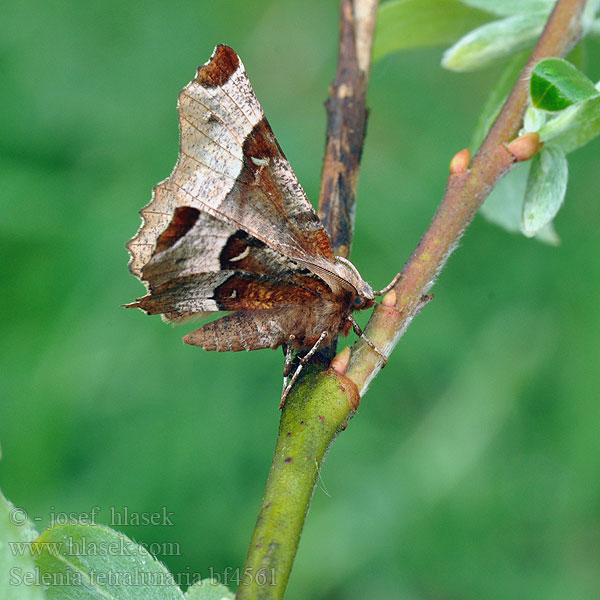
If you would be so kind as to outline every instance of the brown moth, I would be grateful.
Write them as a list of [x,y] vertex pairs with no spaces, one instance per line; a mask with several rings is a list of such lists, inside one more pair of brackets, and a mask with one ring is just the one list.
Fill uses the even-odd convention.
[[129,242],[130,270],[147,286],[147,295],[126,306],[139,308],[150,314],[161,314],[165,321],[180,322],[217,311],[234,311],[186,335],[183,342],[209,350],[234,351],[283,347],[304,352],[316,349],[316,345],[350,331],[353,311],[374,305],[374,292],[350,262],[333,254],[329,237],[293,172],[264,115],[238,55],[228,46],[218,45],[208,61],[179,95],[180,149],[179,159],[170,177],[156,186],[150,203],[140,211],[144,220],[137,234]]

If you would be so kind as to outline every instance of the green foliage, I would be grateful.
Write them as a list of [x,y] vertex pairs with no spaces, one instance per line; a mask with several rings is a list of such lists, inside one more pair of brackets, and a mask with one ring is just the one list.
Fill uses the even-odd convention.
[[123,535],[108,528],[94,525],[67,524],[53,526],[42,533],[33,545],[36,565],[39,569],[41,581],[48,586],[46,594],[50,600],[102,600],[109,598],[116,600],[183,600],[184,595],[174,582],[171,575],[165,567],[143,548]]
[[34,584],[37,580],[35,566],[29,551],[29,545],[37,534],[27,519],[27,514],[8,501],[0,491],[0,597],[4,600],[41,600],[45,597],[40,586]]
[[[533,69],[530,81],[530,105],[525,114],[522,132],[537,132],[542,142],[550,142],[533,161],[526,186],[523,167],[516,168],[494,189],[481,208],[482,214],[489,220],[510,231],[520,230],[528,237],[535,236],[542,241],[555,244],[558,238],[550,227],[553,219],[562,205],[565,196],[568,177],[568,167],[565,155],[586,144],[600,134],[600,94],[596,86],[576,67],[563,59],[551,58],[539,62]],[[507,95],[511,80],[515,80],[525,57],[516,57],[505,69],[492,91],[481,115],[475,131],[472,147],[477,148],[497,115]]]
[[501,16],[508,16],[516,14],[522,14],[537,13],[541,12],[547,14],[555,4],[555,0],[461,0],[464,4]]
[[444,53],[442,60],[442,66],[453,71],[470,71],[485,67],[497,60],[519,51],[532,45],[542,31],[546,18],[545,14],[541,13],[514,15],[513,16],[491,22],[469,32]]
[[600,95],[571,106],[552,119],[544,123],[539,129],[540,139],[545,142],[549,141],[563,149],[564,152],[569,153],[574,151],[590,142],[600,134]]
[[[527,48],[531,48],[541,31],[556,0],[393,0],[382,4],[379,8],[373,56],[376,61],[391,53],[414,48],[443,45],[455,42],[444,54],[441,66],[454,71],[469,71],[483,68],[498,60]],[[595,16],[600,6],[600,0],[590,0],[586,5],[581,20],[585,34],[598,32],[600,28]],[[490,21],[491,15],[505,18]]]
[[3,600],[102,600],[108,598],[115,600],[233,600],[234,596],[225,586],[208,579],[192,585],[184,595],[176,584],[173,575],[143,547],[110,528],[96,525],[73,523],[53,526],[38,535],[31,525],[24,510],[17,508],[0,494],[0,593]]
[[574,104],[598,95],[598,91],[590,79],[569,62],[558,58],[548,58],[537,63],[531,73],[530,87],[531,101],[535,108],[552,112],[558,112]]
[[537,234],[544,227],[549,224],[556,215],[564,200],[568,178],[568,166],[565,154],[561,149],[552,145],[545,145],[539,153],[533,158],[524,197],[521,230],[528,238]]
[[185,595],[185,600],[234,600],[235,594],[229,591],[227,587],[210,579],[205,579],[195,584],[188,589]]
[[372,60],[376,61],[391,53],[413,48],[447,45],[453,42],[468,31],[480,25],[489,19],[489,15],[466,6],[459,0],[394,0],[380,5],[378,13]]

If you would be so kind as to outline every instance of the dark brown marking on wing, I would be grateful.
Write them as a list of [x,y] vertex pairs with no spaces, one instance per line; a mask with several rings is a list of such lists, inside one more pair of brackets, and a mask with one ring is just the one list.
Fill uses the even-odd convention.
[[[182,307],[195,302],[198,307],[197,312],[208,310],[266,310],[290,307],[305,307],[326,301],[330,304],[338,304],[337,299],[322,280],[314,276],[292,275],[281,279],[252,273],[238,273],[233,273],[221,283],[211,285],[207,277],[214,277],[214,274],[203,274],[184,276],[173,279],[155,289],[149,294],[128,305],[131,308],[140,308],[149,314],[159,314],[182,313]],[[208,308],[213,301],[214,308]]]
[[238,69],[239,61],[237,54],[230,47],[223,45],[218,45],[209,63],[199,68],[197,73],[196,80],[199,84],[206,88],[211,88],[223,86],[229,79],[234,72]]
[[157,239],[156,248],[154,254],[161,252],[171,247],[189,231],[195,224],[199,217],[200,211],[193,207],[183,206],[175,209],[173,217],[167,228]]
[[[245,141],[243,147],[243,151],[246,161],[251,160],[251,157],[258,159],[281,157],[286,158],[266,118],[263,118],[252,130]],[[260,168],[260,165],[252,163],[255,168]]]
[[[263,118],[253,129],[244,142],[243,151],[244,163],[235,185],[224,201],[221,210],[233,220],[239,223],[252,234],[262,239],[286,256],[302,258],[309,263],[323,259],[330,261],[334,260],[329,239],[313,209],[300,203],[296,194],[304,194],[289,167],[289,179],[285,180],[285,175],[273,169],[275,161],[285,160],[285,156],[278,143],[267,120]],[[248,222],[248,215],[254,215],[254,222]],[[279,232],[275,236],[275,227]],[[294,184],[298,189],[293,189]]]
[[[235,234],[228,239],[219,256],[220,263],[223,270],[242,270],[247,271],[256,270],[249,267],[248,260],[252,248],[264,248],[267,244],[251,236],[246,232],[242,230],[238,230]],[[244,268],[239,268],[244,264]]]

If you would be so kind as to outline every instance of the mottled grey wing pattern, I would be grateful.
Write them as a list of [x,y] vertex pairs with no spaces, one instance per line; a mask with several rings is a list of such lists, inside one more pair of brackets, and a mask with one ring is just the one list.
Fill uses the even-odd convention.
[[[156,187],[151,203],[141,211],[144,222],[138,234],[127,244],[132,256],[130,265],[132,272],[144,281],[143,267],[151,261],[160,262],[157,255],[164,249],[158,242],[169,228],[178,209],[188,206],[219,221],[220,240],[214,239],[215,255],[220,245],[226,242],[226,235],[241,229],[267,244],[272,245],[286,258],[298,261],[320,274],[331,272],[336,282],[339,278],[327,234],[291,169],[276,140],[251,87],[240,59],[233,50],[225,46],[218,46],[209,62],[198,70],[196,78],[185,87],[179,98],[181,149],[179,159],[171,176]],[[185,268],[201,272],[200,264],[192,266],[188,260]],[[197,220],[196,234],[201,226],[204,216]],[[177,236],[171,236],[171,246],[178,242]]]
[[146,285],[148,295],[129,305],[174,322],[217,310],[237,311],[186,336],[186,341],[209,349],[234,350],[275,347],[294,337],[297,347],[310,346],[326,328],[335,336],[356,295],[372,298],[372,292],[353,267],[334,258],[329,238],[294,174],[269,125],[237,54],[226,46],[217,46],[212,56],[180,94],[178,102],[180,129],[180,155],[171,176],[156,186],[151,202],[141,212],[143,224],[128,244],[131,271]]

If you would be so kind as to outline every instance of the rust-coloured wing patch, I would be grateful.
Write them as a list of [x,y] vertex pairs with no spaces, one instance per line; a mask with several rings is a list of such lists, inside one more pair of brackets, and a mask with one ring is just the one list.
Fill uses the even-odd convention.
[[128,305],[177,323],[202,314],[225,310],[235,312],[186,335],[185,342],[213,350],[257,349],[291,343],[298,349],[311,347],[324,331],[332,338],[344,327],[357,297],[371,301],[374,293],[348,261],[334,257],[328,235],[294,174],[263,113],[238,55],[228,46],[217,46],[209,62],[198,69],[196,76],[179,94],[180,154],[171,176],[156,186],[151,201],[141,212],[143,222],[137,234],[128,243],[131,271],[147,286],[147,295]]

